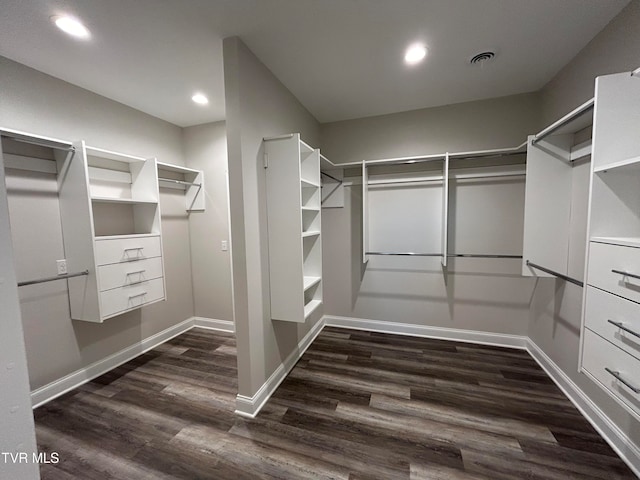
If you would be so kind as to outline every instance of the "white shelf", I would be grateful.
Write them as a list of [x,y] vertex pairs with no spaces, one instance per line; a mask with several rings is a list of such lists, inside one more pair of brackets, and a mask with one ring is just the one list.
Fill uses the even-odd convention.
[[624,169],[625,172],[629,171],[635,171],[640,172],[640,156],[638,156],[609,164],[593,168],[595,173],[605,172],[609,170],[616,169]]
[[158,237],[161,235],[158,233],[153,233],[149,234],[137,234],[115,235],[110,235],[94,236],[95,240],[116,239],[128,239],[148,237]]
[[269,238],[269,267],[271,320],[304,323],[309,315],[322,303],[322,270],[320,160],[319,150],[313,148],[301,141],[298,133],[270,139],[264,146],[269,161],[266,170],[267,215]]
[[300,179],[303,188],[318,188],[321,186],[317,184],[301,178],[301,181]]
[[147,160],[144,158],[120,153],[98,148],[94,147],[86,146],[85,148],[87,156],[93,156],[125,163],[131,163],[144,162]]
[[305,276],[303,280],[303,287],[305,291],[309,289],[320,282],[322,277]]
[[128,204],[157,204],[158,202],[154,200],[138,200],[127,198],[100,197],[91,197],[92,202],[101,203],[105,203]]
[[157,162],[157,166],[159,170],[163,170],[178,173],[186,173],[197,174],[201,171],[177,165],[160,162]]
[[322,304],[322,300],[312,300],[304,306],[304,318],[306,319]]
[[640,248],[640,237],[591,237],[591,242],[601,243],[631,247]]

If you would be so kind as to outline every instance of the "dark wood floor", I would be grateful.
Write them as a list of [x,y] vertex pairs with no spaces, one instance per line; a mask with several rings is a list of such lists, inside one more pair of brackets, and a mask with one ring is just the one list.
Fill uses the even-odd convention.
[[35,411],[40,451],[60,453],[60,464],[41,466],[42,479],[286,479],[433,479],[626,479],[635,477],[525,351],[331,328],[325,328],[255,420],[244,419],[233,414],[236,390],[236,353],[234,336],[197,329],[188,332]]

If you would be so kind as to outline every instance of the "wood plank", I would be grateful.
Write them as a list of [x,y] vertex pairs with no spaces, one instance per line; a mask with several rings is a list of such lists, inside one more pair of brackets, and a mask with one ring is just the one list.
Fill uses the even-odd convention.
[[41,466],[41,476],[44,480],[79,478],[104,479],[122,478],[251,480],[256,479],[294,479],[409,480],[573,479],[634,479],[634,475],[526,352],[514,349],[326,327],[255,419],[244,419],[234,414],[237,389],[236,346],[234,335],[195,328],[34,411],[40,452],[59,452],[61,463]]

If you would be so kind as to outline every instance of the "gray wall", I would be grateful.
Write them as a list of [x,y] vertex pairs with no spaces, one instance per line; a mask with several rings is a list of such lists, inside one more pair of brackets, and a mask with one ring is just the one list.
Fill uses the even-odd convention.
[[319,145],[319,123],[236,36],[223,40],[229,172],[230,206],[235,324],[238,349],[238,378],[240,395],[251,397],[296,348],[299,342],[318,320],[322,312],[318,309],[318,315],[301,325],[270,320],[267,219],[266,208],[265,175],[263,164],[263,137],[299,132],[304,141],[315,147]]
[[518,95],[379,116],[321,124],[321,152],[334,163],[338,163],[404,156],[517,146],[526,140],[527,135],[535,132],[539,122],[539,98],[537,94]]
[[632,0],[600,33],[593,38],[589,44],[550,81],[542,90],[541,100],[543,107],[543,121],[545,125],[551,123],[581,104],[593,97],[595,77],[601,75],[633,70],[640,67],[640,1]]
[[227,170],[227,155],[225,122],[218,122],[185,128],[183,132],[184,150],[186,166],[204,171],[206,212],[194,212],[190,214],[190,230],[194,303],[196,316],[222,320],[233,321],[233,314],[230,251],[221,251],[222,240],[229,242],[229,216]]
[[[70,320],[65,282],[55,282],[20,289],[28,364],[32,390],[112,354],[194,315],[191,283],[188,218],[184,208],[184,199],[173,191],[163,189],[161,196],[162,223],[167,285],[167,301],[107,321],[103,324],[92,324]],[[0,93],[0,126],[68,140],[84,139],[92,146],[143,156],[154,156],[166,163],[183,164],[182,129],[4,58],[0,58],[0,75],[2,82]],[[9,200],[16,269],[19,280],[55,274],[55,259],[64,258],[58,209],[53,177],[43,176],[8,170]],[[37,242],[26,249],[26,238],[33,238]]]
[[[439,258],[372,257],[365,269],[361,271],[361,186],[357,184],[345,189],[345,208],[323,209],[323,265],[325,281],[325,314],[507,334],[526,335],[532,280],[520,276],[521,262],[513,259],[455,259],[443,273]],[[519,146],[539,126],[537,94],[526,94],[395,114],[326,124],[322,125],[322,151],[334,163],[391,157]],[[451,205],[449,249],[455,253],[521,254],[522,249],[524,194],[524,178],[513,178],[509,180],[452,182],[449,200]],[[406,223],[421,221],[407,210],[396,213]],[[453,160],[452,169],[461,165]]]
[[[532,297],[528,335],[614,422],[624,432],[628,434],[638,448],[640,444],[640,425],[597,386],[577,371],[582,307],[582,289],[571,284],[566,284],[549,279],[539,279]],[[593,96],[595,76],[632,70],[640,66],[640,2],[634,0],[566,66],[542,90],[542,100],[545,122],[550,123]],[[588,201],[588,164],[574,169],[573,208],[584,207]],[[584,211],[579,215],[572,215],[571,238],[576,241],[586,242],[586,216]],[[572,258],[569,267],[570,274],[584,279],[584,258]]]

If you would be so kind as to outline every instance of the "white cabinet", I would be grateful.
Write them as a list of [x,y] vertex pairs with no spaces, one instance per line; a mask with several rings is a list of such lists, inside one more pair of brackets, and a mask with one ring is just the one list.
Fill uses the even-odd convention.
[[69,279],[69,292],[72,319],[97,322],[142,306],[165,299],[164,270],[163,266],[157,169],[155,159],[146,159],[85,146],[83,142],[77,142],[75,156],[58,160],[58,174],[60,208],[67,265],[70,271],[89,270],[89,275]]
[[303,323],[322,305],[322,259],[321,226],[320,151],[312,148],[301,140],[299,134],[264,140],[265,155],[268,229],[271,319]]
[[581,370],[639,419],[640,417],[640,293],[640,135],[640,79],[633,77],[628,73],[599,77],[596,81],[591,188],[587,262],[587,284],[584,298],[581,357]]

